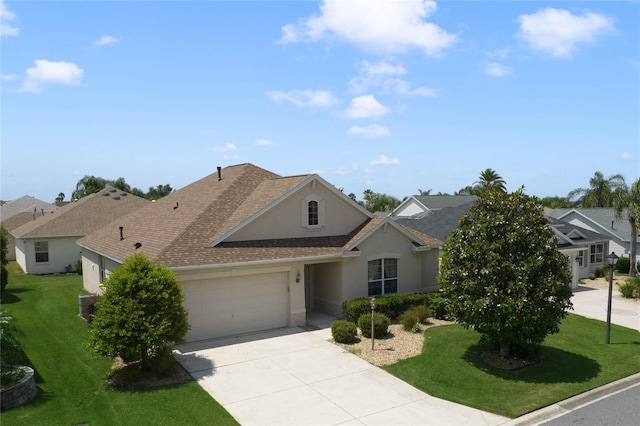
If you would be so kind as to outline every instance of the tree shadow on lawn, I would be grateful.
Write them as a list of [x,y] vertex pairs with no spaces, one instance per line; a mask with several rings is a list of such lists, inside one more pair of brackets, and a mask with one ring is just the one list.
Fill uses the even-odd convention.
[[22,288],[10,288],[5,290],[1,294],[0,299],[3,305],[6,304],[13,304],[23,300],[18,296],[16,294],[33,291],[32,289]]
[[469,347],[463,356],[464,360],[480,370],[499,378],[530,383],[579,383],[588,381],[597,376],[601,370],[600,364],[594,360],[582,355],[543,345],[540,350],[539,359],[535,364],[523,368],[512,370],[505,370],[489,365],[481,358],[481,354],[486,348],[478,343]]

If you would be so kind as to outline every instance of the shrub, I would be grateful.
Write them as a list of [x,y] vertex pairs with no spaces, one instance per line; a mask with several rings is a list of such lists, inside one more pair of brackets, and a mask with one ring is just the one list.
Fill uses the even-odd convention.
[[405,311],[401,316],[400,314],[399,320],[402,325],[403,329],[410,332],[416,332],[420,330],[418,325],[420,322],[419,315],[417,311],[412,309]]
[[78,275],[82,275],[82,260],[78,260],[78,261],[75,266],[75,271]]
[[605,277],[608,275],[609,271],[609,267],[603,265],[595,270],[594,273],[595,277],[598,278]]
[[[388,333],[388,328],[391,322],[389,317],[383,314],[379,313],[374,313],[374,337],[377,338],[385,337]],[[358,327],[360,328],[361,332],[364,337],[371,338],[371,313],[361,315],[358,319]]]
[[0,289],[4,290],[8,284],[9,276],[7,268],[8,260],[8,233],[4,227],[0,225]]
[[332,336],[335,342],[342,343],[350,344],[355,342],[357,333],[357,328],[355,323],[350,321],[344,320],[337,320],[332,322],[331,327]]
[[628,273],[631,265],[629,257],[620,257],[617,261],[614,267],[615,271],[619,273]]
[[23,333],[16,323],[15,319],[5,310],[0,310],[0,345],[1,349],[0,354],[0,367],[4,367],[11,364],[17,363],[23,353],[22,351],[22,347],[18,339]]
[[633,292],[636,291],[636,297],[640,297],[640,278],[630,278],[626,282],[622,284],[618,284],[619,290],[623,298],[634,298]]
[[413,311],[417,315],[419,323],[426,324],[428,319],[428,318],[432,316],[432,313],[430,308],[424,305],[418,305],[414,307],[409,311]]
[[436,296],[432,297],[429,302],[429,306],[432,312],[434,317],[438,319],[444,320],[448,319],[447,304],[446,299],[437,293]]
[[[428,305],[432,293],[413,293],[411,294],[402,294],[384,295],[376,296],[376,312],[383,313],[391,318],[397,318],[399,314],[414,306],[421,305]],[[367,313],[371,314],[371,299],[363,297],[343,302],[342,307],[345,318],[350,321],[357,322],[361,315]]]

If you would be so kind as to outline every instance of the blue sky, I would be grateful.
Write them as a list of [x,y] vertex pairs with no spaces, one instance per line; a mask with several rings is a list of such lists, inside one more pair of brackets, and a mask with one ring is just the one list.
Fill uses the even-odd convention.
[[636,1],[346,1],[63,2],[3,1],[1,29],[1,198],[8,201],[28,194],[50,202],[62,191],[69,199],[77,181],[85,175],[125,179],[130,185],[144,189],[164,183],[178,189],[225,166],[249,162],[284,176],[315,173],[359,199],[366,188],[401,198],[424,191],[451,193],[475,182],[483,169],[494,168],[505,180],[510,192],[524,185],[527,194],[539,196],[566,195],[570,190],[586,186],[596,170],[606,175],[622,174],[630,184],[640,176],[640,3]]

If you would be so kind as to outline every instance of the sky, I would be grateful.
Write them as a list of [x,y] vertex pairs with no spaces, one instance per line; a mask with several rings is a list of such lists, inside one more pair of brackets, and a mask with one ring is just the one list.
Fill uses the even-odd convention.
[[361,199],[365,189],[402,198],[424,191],[451,194],[477,181],[481,172],[490,167],[504,179],[509,192],[524,186],[527,194],[539,197],[564,196],[573,189],[587,187],[596,170],[606,177],[621,173],[629,184],[640,177],[640,1],[524,1],[324,0],[320,1],[39,1],[2,1],[0,44],[1,148],[0,199],[10,200],[29,195],[52,203],[61,191],[68,201],[78,181],[87,174],[114,180],[123,176],[127,183],[144,191],[163,183],[179,189],[228,165],[251,163],[283,176],[316,173],[336,187]]

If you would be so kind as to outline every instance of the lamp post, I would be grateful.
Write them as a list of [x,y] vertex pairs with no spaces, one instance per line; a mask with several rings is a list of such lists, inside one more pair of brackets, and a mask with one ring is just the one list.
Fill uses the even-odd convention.
[[371,298],[371,349],[373,352],[374,348],[374,342],[375,338],[374,331],[374,314],[376,305],[376,301],[375,296]]
[[606,257],[608,265],[610,266],[609,284],[608,295],[607,321],[606,330],[606,344],[610,344],[610,327],[611,321],[612,299],[613,272],[616,262],[617,264],[618,256],[613,252]]

